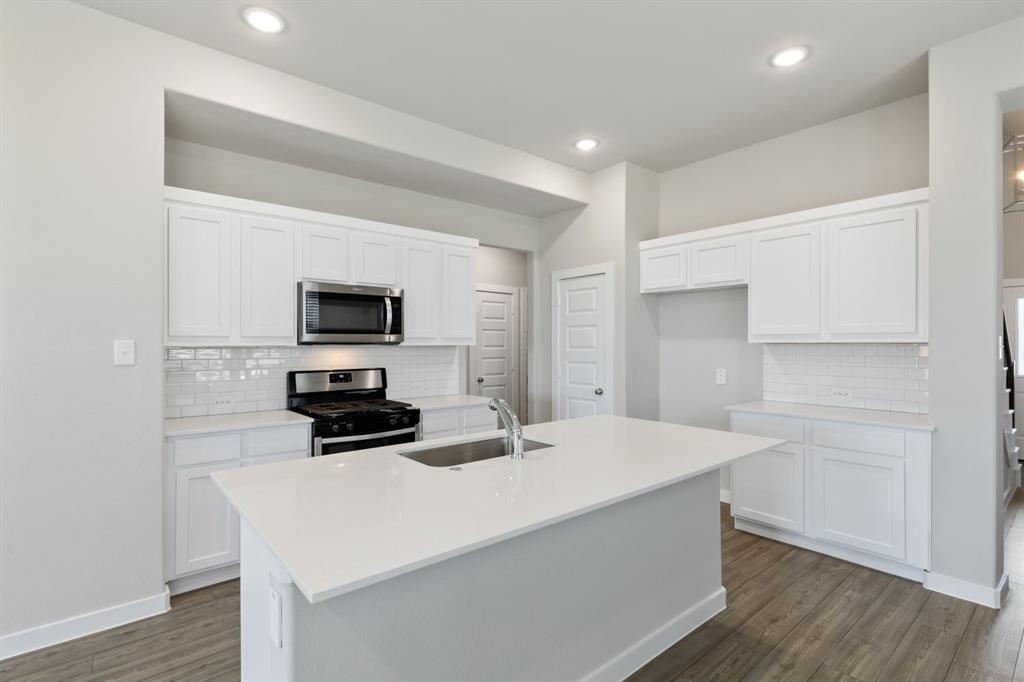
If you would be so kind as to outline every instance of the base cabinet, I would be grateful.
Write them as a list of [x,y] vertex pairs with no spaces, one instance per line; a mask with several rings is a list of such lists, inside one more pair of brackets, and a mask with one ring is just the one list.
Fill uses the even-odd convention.
[[239,529],[237,515],[210,477],[213,472],[240,467],[237,461],[205,466],[191,467],[175,471],[174,534],[174,574],[184,574],[239,561]]
[[733,466],[733,514],[766,524],[796,532],[804,532],[804,446],[787,444],[775,449],[759,453],[744,459]]
[[421,435],[423,440],[467,434],[491,432],[498,428],[496,413],[490,410],[487,405],[423,410],[421,414]]

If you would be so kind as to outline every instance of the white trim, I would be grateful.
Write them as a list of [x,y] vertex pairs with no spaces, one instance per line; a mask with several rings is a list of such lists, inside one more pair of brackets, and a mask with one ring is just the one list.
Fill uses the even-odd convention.
[[623,680],[677,642],[726,608],[726,591],[724,587],[720,587],[709,595],[652,632],[581,679],[588,681],[607,680]]
[[162,592],[137,600],[116,605],[51,623],[0,636],[0,660],[8,658],[92,634],[125,624],[165,613],[170,609],[170,594],[166,585]]
[[722,503],[731,504],[732,497],[731,494],[731,490],[725,489],[720,489],[720,502]]
[[164,200],[219,209],[226,209],[275,218],[282,218],[321,225],[328,225],[386,234],[394,236],[412,238],[457,246],[476,248],[480,245],[477,239],[417,228],[386,223],[258,201],[169,186],[164,186]]
[[519,386],[520,396],[521,422],[525,425],[530,423],[529,397],[529,362],[531,337],[529,333],[529,322],[528,287],[519,287],[519,355],[520,377]]
[[800,534],[768,526],[734,516],[735,529],[744,531],[854,563],[921,583],[925,580],[926,571],[922,568],[864,552],[846,548],[831,542],[822,541]]
[[994,588],[953,577],[932,572],[925,572],[924,586],[928,589],[943,594],[991,608],[1000,608],[1008,592],[1009,586],[1009,573],[1004,573],[998,584]]
[[234,579],[239,578],[240,574],[240,564],[236,562],[226,566],[205,570],[192,574],[170,580],[167,584],[171,595],[176,595]]
[[924,203],[929,200],[929,187],[884,195],[789,213],[676,234],[640,242],[638,247],[641,251],[725,236],[741,234],[782,226],[794,226],[886,208],[896,208]]
[[1024,278],[1010,278],[1003,280],[1003,286],[1004,288],[1024,286]]
[[504,294],[517,295],[519,290],[517,287],[502,285],[495,285],[491,284],[477,283],[475,289],[479,291]]
[[551,378],[551,420],[559,420],[559,393],[558,376],[556,371],[558,355],[558,285],[559,281],[601,274],[605,276],[605,292],[606,358],[608,362],[604,388],[606,399],[610,401],[610,414],[617,414],[614,389],[615,361],[614,333],[615,289],[614,275],[615,267],[614,261],[566,269],[551,272],[549,301],[551,320],[550,332],[551,342],[550,350]]

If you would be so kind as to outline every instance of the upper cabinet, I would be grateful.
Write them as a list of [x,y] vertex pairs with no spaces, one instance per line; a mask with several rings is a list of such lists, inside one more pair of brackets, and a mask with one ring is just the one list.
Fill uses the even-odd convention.
[[168,345],[295,345],[297,281],[306,279],[373,286],[403,287],[404,343],[423,345],[472,345],[475,339],[476,240],[457,236],[180,189],[167,187],[167,322],[165,339]]
[[928,189],[922,189],[640,242],[639,251],[642,292],[657,293],[748,284],[748,334],[751,342],[925,342],[928,334]]

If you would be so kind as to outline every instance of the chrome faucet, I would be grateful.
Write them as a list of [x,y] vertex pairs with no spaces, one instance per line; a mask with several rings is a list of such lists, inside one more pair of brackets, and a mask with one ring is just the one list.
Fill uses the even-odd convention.
[[512,459],[523,459],[524,455],[523,434],[521,425],[516,415],[504,399],[494,398],[489,401],[489,408],[497,412],[507,433],[507,437],[512,449],[510,455]]

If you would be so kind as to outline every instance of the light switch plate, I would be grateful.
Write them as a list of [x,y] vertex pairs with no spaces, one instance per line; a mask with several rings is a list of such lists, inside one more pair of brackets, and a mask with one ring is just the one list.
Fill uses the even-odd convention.
[[716,385],[726,385],[726,368],[717,368],[715,375],[715,381]]
[[135,341],[132,339],[117,339],[113,341],[114,349],[114,366],[131,365],[136,365]]

